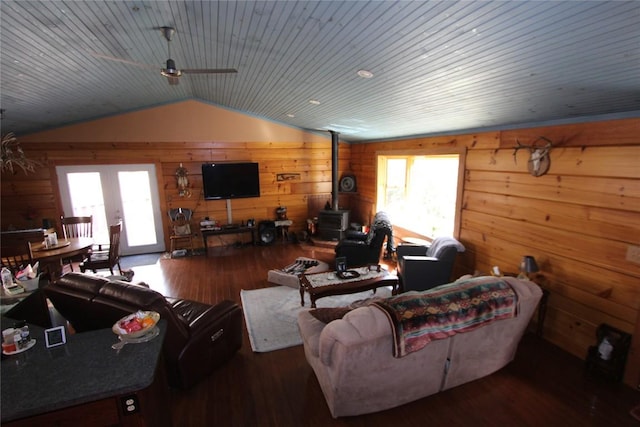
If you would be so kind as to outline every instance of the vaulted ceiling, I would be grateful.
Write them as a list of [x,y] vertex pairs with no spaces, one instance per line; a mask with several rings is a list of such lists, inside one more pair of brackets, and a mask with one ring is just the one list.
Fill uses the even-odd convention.
[[[346,142],[522,125],[553,121],[578,120],[601,115],[640,116],[640,1],[322,1],[1,1],[1,60],[0,101],[3,111],[2,132],[26,133],[188,99],[195,99],[304,129],[336,130]],[[175,27],[170,53],[178,69],[236,68],[237,74],[183,74],[175,86],[159,73],[170,54],[161,27]],[[359,76],[360,69],[373,74],[368,78]]]

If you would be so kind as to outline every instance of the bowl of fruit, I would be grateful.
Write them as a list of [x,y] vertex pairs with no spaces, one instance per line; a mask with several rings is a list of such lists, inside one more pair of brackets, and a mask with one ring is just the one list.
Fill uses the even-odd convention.
[[151,332],[156,325],[160,318],[159,312],[151,311],[138,311],[124,317],[113,325],[112,330],[114,333],[125,339],[139,338]]

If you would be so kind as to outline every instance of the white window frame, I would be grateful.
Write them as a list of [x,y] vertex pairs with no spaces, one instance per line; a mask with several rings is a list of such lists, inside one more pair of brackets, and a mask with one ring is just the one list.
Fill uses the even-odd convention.
[[[385,210],[386,184],[386,160],[401,158],[407,159],[407,168],[405,182],[405,194],[407,191],[407,187],[411,185],[410,180],[410,174],[409,170],[414,158],[420,156],[445,156],[458,155],[458,169],[457,173],[455,207],[453,222],[453,237],[459,238],[462,203],[466,157],[466,147],[461,148],[431,149],[399,151],[381,151],[376,153],[377,205],[376,211],[381,210]],[[398,232],[406,237],[416,237],[422,239],[433,240],[435,236],[423,230],[412,230],[394,222],[394,227]],[[394,220],[393,215],[391,215],[392,223]]]

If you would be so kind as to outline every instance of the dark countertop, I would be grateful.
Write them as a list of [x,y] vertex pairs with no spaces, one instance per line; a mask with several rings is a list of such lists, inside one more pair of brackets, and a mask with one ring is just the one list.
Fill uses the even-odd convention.
[[[166,330],[166,321],[161,320],[158,325],[160,329],[159,336],[146,343],[127,344],[118,352],[110,347],[119,340],[110,328],[71,335],[67,335],[67,344],[47,349],[45,345],[44,329],[34,325],[30,325],[31,338],[37,339],[34,347],[22,353],[10,356],[2,355],[1,370],[1,421],[5,422],[26,417],[144,389],[152,384],[159,359]],[[12,326],[15,320],[2,318],[2,329]]]

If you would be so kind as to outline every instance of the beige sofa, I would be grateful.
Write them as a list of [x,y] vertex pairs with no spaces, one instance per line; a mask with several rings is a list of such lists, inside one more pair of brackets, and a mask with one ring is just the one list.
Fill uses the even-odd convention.
[[[362,306],[347,312],[342,319],[330,321],[326,324],[311,315],[310,310],[302,310],[298,316],[298,324],[303,341],[305,354],[317,377],[333,417],[358,415],[392,408],[486,376],[500,369],[513,360],[519,341],[524,333],[542,295],[541,289],[533,282],[506,277],[505,281],[510,285],[517,296],[515,317],[494,321],[463,333],[459,333],[444,339],[433,340],[423,348],[399,358],[393,355],[394,342],[391,323],[384,311],[375,305]],[[435,288],[421,293],[431,292],[439,288]]]

